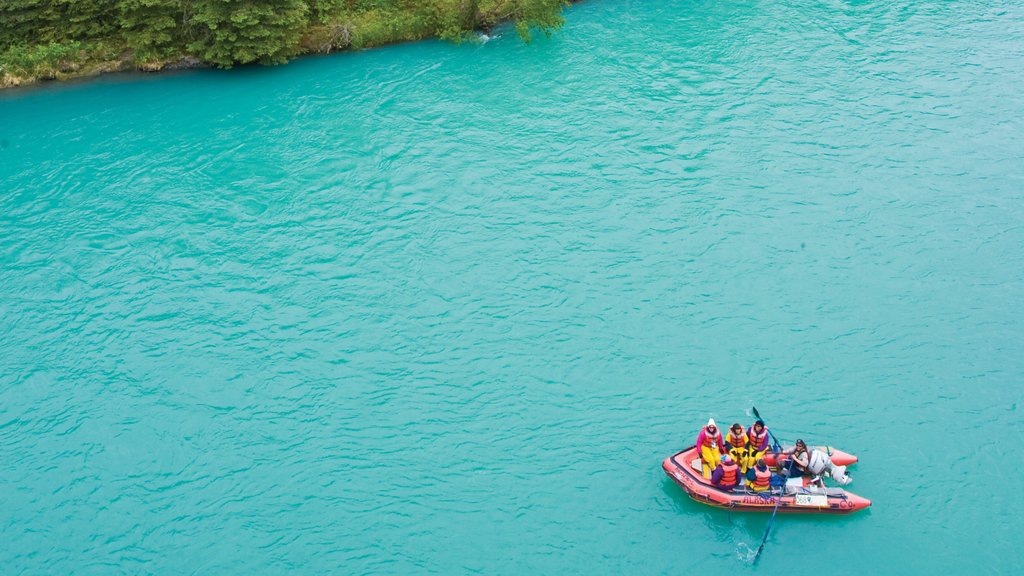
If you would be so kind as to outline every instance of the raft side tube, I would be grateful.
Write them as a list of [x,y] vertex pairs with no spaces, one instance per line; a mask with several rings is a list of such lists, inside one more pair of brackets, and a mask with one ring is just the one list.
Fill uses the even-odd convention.
[[[688,494],[695,501],[726,509],[771,512],[779,498],[778,493],[757,493],[744,486],[730,491],[724,490],[715,486],[692,466],[695,459],[699,462],[699,457],[696,447],[690,447],[663,460],[663,468],[668,476]],[[871,506],[871,501],[841,488],[830,488],[823,490],[816,487],[804,486],[787,492],[777,504],[780,513],[848,514]]]

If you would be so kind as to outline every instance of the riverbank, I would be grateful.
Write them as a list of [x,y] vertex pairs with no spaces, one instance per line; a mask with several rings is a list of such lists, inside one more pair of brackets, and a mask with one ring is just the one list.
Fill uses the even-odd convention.
[[113,51],[105,45],[87,46],[67,51],[58,58],[47,58],[46,53],[52,46],[35,47],[23,54],[18,54],[13,58],[5,54],[0,56],[0,89],[29,86],[43,82],[60,81],[98,76],[107,73],[137,71],[152,72],[210,67],[210,65],[196,58],[183,54],[170,58],[137,62],[131,56],[131,52],[126,50],[119,52]]
[[193,7],[185,14],[181,3],[169,5],[163,19],[122,12],[119,27],[106,29],[104,36],[96,37],[70,32],[63,38],[58,25],[35,22],[25,26],[20,36],[33,40],[21,42],[11,38],[0,47],[0,89],[127,71],[153,72],[208,67],[228,68],[243,63],[282,64],[297,56],[355,50],[433,38],[459,42],[468,39],[475,32],[488,30],[502,22],[513,22],[520,37],[529,42],[532,32],[549,33],[562,25],[561,9],[569,3],[562,0],[462,0],[407,8],[397,4],[389,9],[386,2],[375,2],[372,9],[334,10],[332,2],[295,1],[293,14],[282,22],[280,13],[257,13],[244,27],[233,20],[243,8],[227,14],[204,15]]

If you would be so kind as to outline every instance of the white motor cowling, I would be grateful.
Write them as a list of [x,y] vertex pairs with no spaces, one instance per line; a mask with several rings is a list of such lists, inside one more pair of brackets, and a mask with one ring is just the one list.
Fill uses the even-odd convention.
[[832,477],[839,485],[848,485],[852,480],[846,472],[846,466],[838,466],[834,464],[826,453],[817,449],[811,451],[809,460],[808,471],[817,476],[825,474]]
[[808,471],[815,475],[820,475],[830,469],[832,464],[828,455],[817,449],[813,449],[810,454],[808,465]]
[[840,466],[832,465],[830,472],[831,477],[840,485],[844,486],[850,483],[852,479],[846,472],[846,466]]

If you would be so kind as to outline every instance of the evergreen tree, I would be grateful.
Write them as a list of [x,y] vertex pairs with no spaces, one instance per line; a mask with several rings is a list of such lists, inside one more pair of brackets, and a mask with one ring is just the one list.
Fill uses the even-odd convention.
[[119,31],[118,10],[119,1],[101,0],[49,0],[55,10],[59,12],[59,20],[50,40],[73,40],[77,41],[95,39],[109,38],[117,35]]
[[54,9],[53,1],[45,0],[0,0],[0,49],[19,44],[23,45],[52,39],[52,32],[59,20],[59,11]]
[[119,20],[126,43],[133,52],[133,56],[136,61],[143,61],[151,59],[165,57],[173,53],[181,44],[182,25],[181,20],[184,13],[184,6],[182,0],[120,0],[120,16]]
[[23,45],[69,41],[79,41],[117,36],[119,26],[117,20],[118,2],[103,0],[0,0],[0,49],[17,44]]
[[271,2],[260,0],[195,0],[190,24],[194,27],[195,40],[189,44],[189,51],[206,61],[222,67],[230,67],[237,63],[261,62],[265,64],[280,63],[299,53],[299,41],[307,23],[307,3],[303,0],[278,0]]
[[348,0],[307,0],[311,19],[318,22],[325,23],[329,21],[337,15],[350,9],[353,3]]

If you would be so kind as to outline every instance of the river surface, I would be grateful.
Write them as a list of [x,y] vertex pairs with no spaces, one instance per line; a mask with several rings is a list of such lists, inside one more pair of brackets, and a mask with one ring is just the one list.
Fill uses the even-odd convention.
[[[564,30],[525,46],[507,29],[485,43],[420,43],[297,61],[284,67],[117,76],[0,94],[0,563],[5,574],[453,574],[723,574],[727,573],[1018,574],[1024,569],[1021,443],[1024,358],[1024,6],[1020,2],[677,1],[593,0],[569,9]],[[781,438],[824,441],[861,456],[849,488],[875,502],[870,510],[848,517],[778,517],[759,563],[751,563],[769,516],[720,511],[692,502],[662,473],[661,459],[690,444],[707,417],[750,424],[754,405]]]

